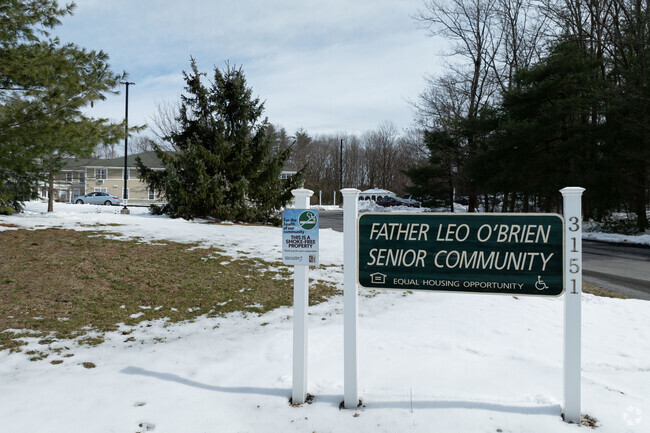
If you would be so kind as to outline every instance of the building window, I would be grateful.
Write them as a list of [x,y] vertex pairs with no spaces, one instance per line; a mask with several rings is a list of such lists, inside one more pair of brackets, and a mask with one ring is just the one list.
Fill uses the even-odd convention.
[[292,177],[294,173],[288,172],[282,172],[281,175],[281,179],[283,180],[288,179]]
[[78,188],[74,188],[73,191],[73,195],[71,196],[75,197],[81,195],[80,193],[80,189]]
[[107,188],[94,188],[94,192],[107,192]]
[[95,178],[99,180],[100,179],[104,180],[107,179],[107,169],[95,169]]
[[156,199],[155,194],[155,190],[151,188],[149,188],[148,191],[148,199],[150,200],[154,200]]
[[72,182],[74,177],[74,173],[70,172],[66,172],[66,181],[68,182]]
[[59,199],[63,201],[67,201],[67,191],[65,190],[59,190]]
[[80,182],[85,182],[85,171],[82,171],[78,172],[78,177]]

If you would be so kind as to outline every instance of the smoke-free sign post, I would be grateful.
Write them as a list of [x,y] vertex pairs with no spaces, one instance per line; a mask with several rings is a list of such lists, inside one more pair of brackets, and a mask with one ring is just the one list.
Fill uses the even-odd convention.
[[368,288],[389,288],[396,289],[548,296],[558,296],[564,292],[564,219],[558,214],[413,214],[383,213],[361,215],[358,224],[358,281],[360,286]]
[[307,209],[287,209],[283,211],[282,220],[283,234],[282,241],[283,263],[287,265],[310,266],[318,265],[319,259],[319,218],[317,210]]

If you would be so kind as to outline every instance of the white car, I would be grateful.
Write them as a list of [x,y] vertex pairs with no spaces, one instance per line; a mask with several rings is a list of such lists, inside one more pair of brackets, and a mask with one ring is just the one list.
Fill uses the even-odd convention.
[[119,205],[120,203],[119,197],[109,194],[105,192],[93,192],[88,194],[74,197],[73,203],[80,204],[89,204],[112,205]]

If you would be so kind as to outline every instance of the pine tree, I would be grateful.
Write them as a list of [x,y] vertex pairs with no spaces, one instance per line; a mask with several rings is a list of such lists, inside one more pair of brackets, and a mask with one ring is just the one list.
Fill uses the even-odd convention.
[[534,199],[538,208],[545,211],[558,210],[560,203],[558,190],[568,185],[586,186],[585,201],[586,218],[597,207],[602,206],[601,202],[603,191],[594,187],[599,180],[611,173],[596,170],[599,161],[600,125],[592,121],[593,107],[598,107],[603,93],[603,82],[597,78],[599,62],[591,58],[572,41],[563,41],[555,46],[548,57],[536,65],[517,73],[512,88],[504,94],[498,126],[499,130],[494,132],[489,151],[474,158],[469,165],[472,175],[495,192],[519,192],[523,198],[523,211],[528,211],[529,199]]
[[153,171],[138,163],[142,178],[152,188],[163,193],[169,203],[165,210],[172,216],[189,219],[197,217],[211,217],[221,220],[231,220],[248,222],[271,221],[276,215],[277,211],[291,199],[291,191],[302,183],[302,171],[289,179],[281,179],[281,171],[291,152],[291,147],[271,155],[272,140],[267,119],[262,117],[264,105],[258,98],[254,98],[241,67],[231,67],[228,63],[224,70],[214,67],[214,80],[209,87],[201,80],[206,74],[199,72],[195,60],[191,58],[191,72],[184,72],[186,94],[181,97],[177,131],[167,138],[179,152],[165,153],[159,148],[155,151],[165,166],[165,171]]
[[5,0],[0,5],[0,199],[19,209],[21,202],[35,196],[37,183],[61,168],[61,158],[65,156],[88,156],[97,144],[117,140],[121,133],[121,126],[109,123],[106,119],[94,119],[84,115],[81,110],[92,101],[104,99],[118,84],[121,77],[111,72],[108,63],[108,57],[103,51],[90,51],[72,44],[62,45],[58,39],[51,37],[48,31],[60,24],[60,18],[73,12],[74,5],[60,7],[55,0]]
[[455,174],[460,161],[461,148],[459,140],[447,131],[443,130],[430,130],[424,132],[424,143],[429,151],[429,163],[408,169],[406,173],[413,185],[407,187],[407,191],[420,200],[424,206],[435,207],[444,204],[450,206],[450,212],[454,211],[453,203],[455,187]]

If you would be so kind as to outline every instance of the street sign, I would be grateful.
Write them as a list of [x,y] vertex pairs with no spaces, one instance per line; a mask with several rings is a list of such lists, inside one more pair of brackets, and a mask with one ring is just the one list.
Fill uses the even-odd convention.
[[283,231],[282,242],[283,263],[287,265],[317,266],[319,262],[319,226],[318,211],[310,209],[287,209],[283,211],[282,222]]
[[479,214],[367,213],[358,218],[358,282],[361,287],[457,292],[494,293],[515,295],[560,296],[564,290],[564,220],[558,214]]

